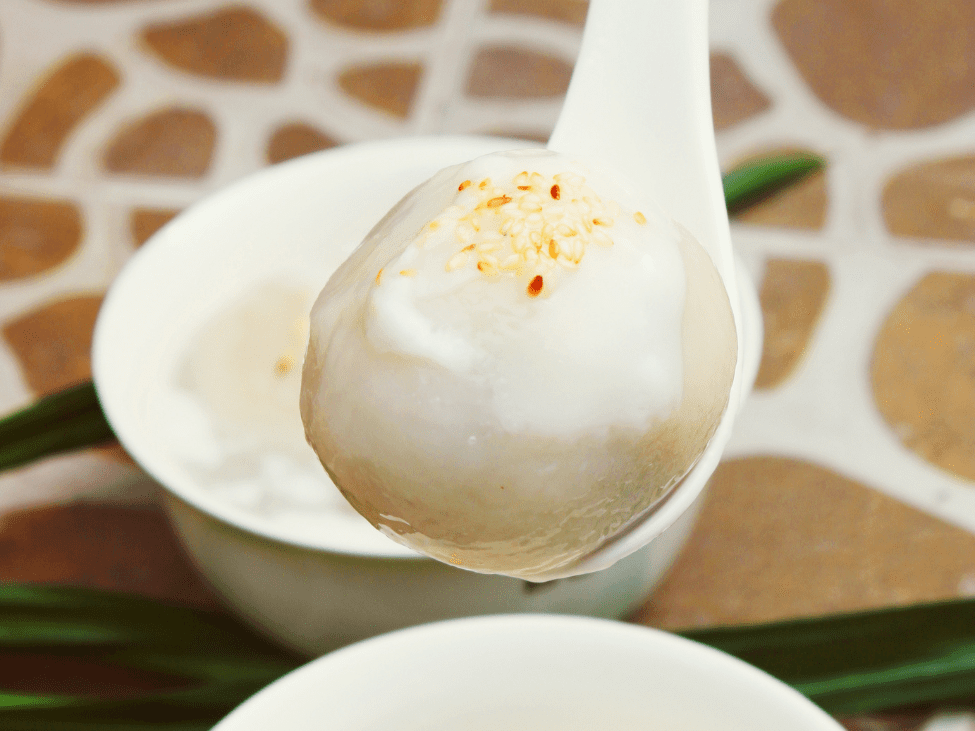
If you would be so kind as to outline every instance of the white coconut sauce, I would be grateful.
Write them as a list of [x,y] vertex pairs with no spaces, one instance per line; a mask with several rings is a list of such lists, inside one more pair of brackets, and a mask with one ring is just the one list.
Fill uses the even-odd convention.
[[164,403],[171,417],[161,421],[178,425],[178,431],[166,436],[169,445],[200,489],[230,507],[267,522],[278,534],[285,533],[305,543],[381,555],[401,555],[409,552],[376,532],[342,497],[305,440],[298,408],[301,367],[308,336],[308,314],[314,294],[307,289],[285,281],[268,281],[255,287],[228,304],[188,340]]

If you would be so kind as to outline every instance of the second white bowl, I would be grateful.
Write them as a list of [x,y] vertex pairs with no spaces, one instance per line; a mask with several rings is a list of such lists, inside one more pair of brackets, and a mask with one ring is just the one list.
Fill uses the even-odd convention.
[[423,731],[498,731],[632,731],[639,729],[685,731],[842,731],[837,723],[803,696],[761,671],[717,650],[659,631],[633,625],[582,618],[524,615],[470,619],[439,623],[397,632],[343,649],[296,670],[252,697],[215,727],[214,731],[261,731],[272,728],[306,731],[321,729]]

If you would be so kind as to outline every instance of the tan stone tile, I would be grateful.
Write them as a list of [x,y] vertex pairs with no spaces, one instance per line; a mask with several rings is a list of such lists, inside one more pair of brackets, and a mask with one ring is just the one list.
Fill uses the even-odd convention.
[[76,251],[81,241],[83,230],[82,218],[79,209],[72,203],[65,201],[0,196],[0,281],[8,281],[33,276],[59,265]]
[[362,31],[397,31],[429,26],[436,22],[441,12],[442,0],[309,0],[309,5],[313,13],[328,22]]
[[782,383],[793,373],[801,359],[816,327],[828,294],[830,283],[828,268],[822,262],[776,259],[767,261],[760,294],[764,325],[764,340],[762,357],[755,388],[772,388]]
[[588,9],[588,0],[491,0],[489,6],[489,12],[493,13],[529,15],[572,24],[580,26],[584,25]]
[[871,366],[871,378],[875,402],[883,417],[903,445],[937,467],[969,480],[975,480],[975,328],[975,275],[960,273],[936,272],[925,275],[892,310],[877,336]]
[[[149,0],[54,0],[54,2],[67,5],[79,5],[83,6],[90,5],[95,6],[99,5],[132,4],[151,1]],[[169,0],[170,3],[174,3],[178,0]]]
[[25,380],[36,396],[52,393],[91,378],[90,351],[94,324],[102,300],[102,296],[79,296],[56,300],[4,324],[3,335],[18,361]]
[[370,66],[357,66],[344,71],[339,78],[339,84],[346,93],[371,107],[378,109],[399,118],[406,118],[409,114],[417,87],[423,70],[420,63],[389,63]]
[[132,466],[137,466],[137,462],[128,453],[118,442],[113,441],[104,445],[93,447],[91,451],[115,462]]
[[333,147],[339,145],[338,141],[311,125],[300,122],[294,122],[282,126],[276,129],[268,142],[265,155],[268,162],[272,164],[277,163],[310,153]]
[[896,129],[921,128],[951,120],[975,108],[975,35],[967,30],[975,27],[975,4],[967,0],[859,0],[782,0],[772,12],[772,23],[780,39],[812,91],[835,112],[870,127]]
[[901,171],[887,181],[883,193],[883,212],[886,226],[893,235],[968,242],[975,242],[975,156],[966,156],[918,164]]
[[733,57],[724,53],[712,53],[710,57],[710,80],[713,122],[716,130],[724,129],[761,113],[771,106],[771,100],[747,78]]
[[634,620],[668,628],[759,622],[954,598],[975,578],[975,535],[924,514],[866,486],[811,463],[776,457],[752,457],[723,462],[716,471],[697,527],[670,574]]
[[[801,180],[750,206],[743,210],[731,214],[734,221],[752,225],[815,230],[821,229],[825,222],[828,205],[828,197],[825,168],[808,175]],[[737,162],[735,165],[768,156],[791,153],[808,153],[812,151],[795,148],[772,148],[748,156]]]
[[508,98],[513,99],[555,97],[563,96],[567,89],[573,68],[571,64],[553,56],[520,48],[506,47],[485,47],[476,52],[467,86],[467,94],[474,97]]
[[915,708],[910,708],[891,712],[857,717],[841,718],[837,719],[846,731],[918,731],[936,714],[936,709],[930,706]]
[[132,238],[136,245],[140,246],[148,240],[153,234],[177,215],[181,211],[173,209],[161,209],[135,208],[130,215],[130,230]]
[[288,38],[282,30],[254,10],[244,7],[232,7],[170,24],[153,25],[144,30],[141,37],[144,44],[165,62],[178,69],[194,74],[228,81],[274,83],[282,79],[288,54]]
[[42,169],[50,169],[54,167],[66,140],[75,127],[118,87],[120,80],[119,74],[108,61],[94,54],[79,54],[64,60],[33,92],[23,103],[0,144],[0,163],[12,166]]
[[163,513],[157,508],[142,508],[80,504],[73,504],[10,513],[0,518],[0,581],[68,584],[141,594],[159,599],[203,607],[217,607],[216,599],[197,574],[184,554]]
[[209,168],[217,134],[215,125],[207,115],[197,110],[178,108],[171,108],[155,112],[130,124],[119,131],[106,150],[103,157],[103,166],[108,172],[134,175],[195,178],[202,177]]

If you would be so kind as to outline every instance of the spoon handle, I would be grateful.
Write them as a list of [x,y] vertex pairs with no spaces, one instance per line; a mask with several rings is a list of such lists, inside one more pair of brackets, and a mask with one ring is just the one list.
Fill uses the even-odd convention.
[[724,282],[736,322],[739,346],[737,369],[727,409],[707,449],[681,485],[657,511],[564,571],[566,576],[602,569],[656,539],[671,526],[670,541],[689,528],[701,494],[726,445],[743,390],[742,308],[715,143],[710,100],[708,29],[708,0],[591,0],[582,46],[561,115],[549,143],[550,149],[601,165],[653,197],[676,221],[685,226],[708,252]]
[[691,231],[711,256],[729,287],[730,298],[735,302],[733,257],[714,139],[710,97],[707,0],[591,0],[580,54],[560,117],[548,147],[561,152],[603,162],[652,195],[672,217]]

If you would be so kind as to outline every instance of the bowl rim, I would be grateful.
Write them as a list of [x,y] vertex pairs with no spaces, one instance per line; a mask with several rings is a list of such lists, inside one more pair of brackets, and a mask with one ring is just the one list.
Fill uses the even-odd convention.
[[557,653],[565,642],[582,638],[598,660],[611,660],[618,647],[642,647],[649,656],[664,657],[664,664],[679,661],[721,676],[746,682],[762,695],[777,698],[817,731],[841,731],[839,724],[823,710],[796,690],[762,670],[720,650],[660,629],[608,619],[558,614],[519,613],[450,619],[406,628],[357,642],[318,658],[286,674],[245,701],[217,724],[212,731],[250,731],[258,727],[249,725],[251,716],[298,703],[309,695],[308,690],[329,688],[328,677],[343,677],[370,667],[386,666],[391,658],[420,658],[433,647],[448,647],[459,656],[469,656],[470,645],[485,642],[517,644],[519,636],[543,637]]

